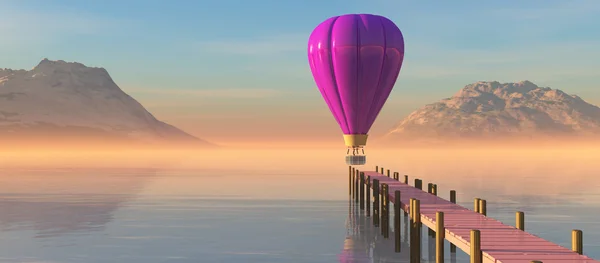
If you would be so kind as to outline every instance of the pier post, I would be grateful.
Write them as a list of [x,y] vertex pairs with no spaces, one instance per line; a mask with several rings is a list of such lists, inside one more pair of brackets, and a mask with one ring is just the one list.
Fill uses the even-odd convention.
[[431,194],[433,190],[433,183],[428,183],[428,188],[427,192]]
[[351,199],[352,201],[355,197],[355,185],[354,181],[355,181],[356,170],[354,167],[352,170],[351,180],[350,185],[351,183]]
[[376,168],[375,171],[378,172],[379,170],[378,166],[374,167]]
[[522,231],[526,230],[525,229],[525,223],[524,216],[524,212],[518,211],[516,213],[516,228]]
[[410,244],[411,250],[410,256],[411,262],[416,263],[420,263],[421,255],[421,230],[420,225],[421,221],[420,206],[420,200],[416,199],[412,199],[411,206],[411,231],[410,229],[411,235],[411,240]]
[[[428,228],[427,233],[428,231],[428,235],[429,237],[433,237],[435,236],[435,232],[432,228]],[[428,183],[428,188],[427,192],[430,194],[434,193],[433,192],[433,183]]]
[[422,190],[422,180],[420,179],[415,179],[414,187],[420,190]]
[[380,214],[379,207],[379,181],[378,179],[374,179],[373,182],[373,196],[374,200],[373,207],[373,223],[375,227],[379,226],[379,212]]
[[382,187],[382,196],[381,201],[382,199],[382,205],[381,221],[381,226],[382,234],[384,238],[389,238],[389,188],[388,184],[383,184]]
[[385,168],[381,167],[381,172],[380,172],[383,176],[384,174],[384,169]]
[[371,180],[370,176],[367,176],[366,183],[366,217],[368,217],[370,216],[371,200]]
[[354,191],[355,193],[354,195],[356,204],[357,203],[359,203],[359,193],[358,195],[359,187],[359,175],[360,173],[358,169],[355,172],[355,183],[354,181],[355,187],[354,185],[355,189]]
[[393,176],[395,180],[399,181],[399,173],[398,172],[394,172]]
[[480,202],[478,202],[482,199],[478,198],[475,198],[474,201],[474,211],[478,213],[480,212],[480,208],[479,206]]
[[482,261],[481,242],[480,235],[480,231],[478,230],[471,230],[470,235],[470,249],[471,247],[470,256],[470,263],[483,263]]
[[529,262],[531,263],[544,263],[541,261],[536,261],[538,260],[534,261]]
[[401,229],[400,231],[401,224],[400,211],[402,210],[401,207],[401,192],[398,190],[396,190],[394,196],[395,197],[394,204],[394,223],[395,245],[395,252],[401,252]]
[[584,254],[583,253],[583,240],[582,231],[577,229],[573,229],[575,230],[572,230],[572,251],[577,253],[580,255]]
[[437,196],[438,194],[437,188],[437,184],[433,184],[432,193],[433,195]]
[[485,199],[480,199],[479,202],[479,213],[485,216],[487,216],[487,203]]
[[[450,202],[456,204],[456,191],[454,190],[450,190]],[[456,247],[455,245],[451,243],[450,246],[450,252],[452,253],[456,253]]]
[[352,175],[353,171],[351,170],[353,170],[352,166],[349,166],[349,194],[351,197],[352,193]]
[[436,263],[444,263],[444,244],[445,236],[444,217],[444,213],[442,212],[436,212]]
[[390,169],[387,169],[387,176],[389,179],[390,175]]
[[408,175],[404,175],[404,183],[408,185],[409,181]]
[[359,191],[360,197],[360,209],[363,210],[364,210],[365,195],[364,196],[365,184],[365,177],[364,172],[360,172],[360,181],[359,183],[360,187]]

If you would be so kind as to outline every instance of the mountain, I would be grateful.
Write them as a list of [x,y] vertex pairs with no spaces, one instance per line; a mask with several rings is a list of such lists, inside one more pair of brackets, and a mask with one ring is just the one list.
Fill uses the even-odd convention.
[[490,82],[479,82],[468,85],[451,97],[425,106],[413,112],[386,134],[383,138],[409,141],[422,140],[439,141],[454,139],[512,138],[521,137],[526,138],[566,136],[595,136],[600,134],[600,108],[586,102],[578,96],[566,94],[562,90],[540,87],[529,81],[523,81],[515,83],[500,83],[496,81]]
[[138,102],[120,89],[104,68],[87,67],[80,63],[44,59],[31,70],[22,70],[0,69],[0,136],[4,139],[22,139],[43,138],[43,140],[56,140],[95,139],[107,141],[132,142],[143,144],[170,143],[176,142],[197,145],[210,145],[206,141],[199,139],[157,119]]

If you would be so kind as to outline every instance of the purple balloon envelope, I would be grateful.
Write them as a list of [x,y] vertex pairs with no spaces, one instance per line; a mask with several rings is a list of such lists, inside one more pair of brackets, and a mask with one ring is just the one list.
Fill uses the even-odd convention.
[[399,28],[390,20],[382,16],[367,14],[349,14],[330,18],[317,26],[311,34],[308,43],[308,58],[311,70],[317,86],[343,132],[346,145],[350,148],[356,149],[366,145],[367,134],[388,97],[395,83],[401,68],[404,56],[404,43],[403,36]]

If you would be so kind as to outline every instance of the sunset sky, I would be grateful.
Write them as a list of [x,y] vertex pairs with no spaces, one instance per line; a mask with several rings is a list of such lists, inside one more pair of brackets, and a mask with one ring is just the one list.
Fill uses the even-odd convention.
[[158,118],[199,137],[219,143],[271,140],[285,141],[310,139],[319,140],[339,139],[341,144],[341,132],[319,94],[307,64],[306,49],[308,37],[313,28],[328,17],[348,13],[371,13],[383,15],[394,21],[403,32],[406,44],[405,61],[394,91],[372,129],[371,135],[380,135],[418,107],[450,96],[467,84],[481,80],[497,80],[503,82],[514,82],[527,79],[539,85],[560,89],[571,94],[577,94],[593,104],[600,104],[599,80],[600,74],[600,1],[531,0],[479,1],[435,1],[365,0],[200,0],[193,1],[109,0],[98,1],[57,0],[5,0],[0,3],[0,68],[30,69],[43,58],[80,62],[88,66],[104,67],[123,90],[134,97]]

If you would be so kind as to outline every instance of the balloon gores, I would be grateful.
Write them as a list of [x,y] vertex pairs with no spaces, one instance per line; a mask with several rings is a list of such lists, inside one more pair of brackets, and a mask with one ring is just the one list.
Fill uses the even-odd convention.
[[346,163],[352,165],[364,165],[367,159],[363,149],[367,142],[368,132],[389,96],[399,74],[404,56],[404,40],[400,29],[390,20],[382,16],[369,14],[348,14],[329,18],[317,26],[310,35],[308,43],[308,60],[316,85],[342,131],[345,144],[347,148],[346,155]]

